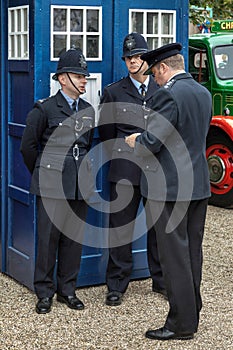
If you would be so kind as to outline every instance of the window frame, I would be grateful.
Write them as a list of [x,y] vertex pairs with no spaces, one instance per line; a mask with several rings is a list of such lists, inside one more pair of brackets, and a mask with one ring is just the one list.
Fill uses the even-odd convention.
[[[167,39],[165,38],[172,39],[171,43],[176,41],[176,11],[174,10],[168,10],[148,9],[149,10],[141,9],[129,9],[129,32],[132,32],[133,30],[132,13],[134,12],[143,14],[143,32],[141,33],[148,42],[149,37],[150,38],[154,39],[158,39],[158,46],[149,49],[154,49],[159,47],[163,45],[162,43],[162,39]],[[150,13],[157,13],[158,15],[158,34],[151,34],[147,33],[147,15]],[[173,21],[172,34],[162,34],[162,23],[161,19],[163,14],[168,14],[173,15]]]
[[[50,61],[58,61],[59,57],[54,57],[54,35],[66,35],[66,50],[70,49],[70,39],[72,35],[78,35],[83,36],[83,53],[87,61],[102,61],[102,6],[74,6],[54,5],[49,6],[51,9],[50,14],[51,12],[50,19],[50,39],[51,43],[50,48]],[[54,31],[54,18],[53,13],[54,15],[54,9],[63,9],[67,10],[67,27],[65,31]],[[70,16],[71,10],[83,10],[83,26],[84,26],[82,31],[70,31]],[[86,26],[87,10],[97,10],[99,14],[98,32],[86,32]],[[99,54],[98,57],[87,57],[87,44],[86,46],[88,36],[99,36],[98,44],[99,44],[98,50]]]
[[[29,5],[21,5],[23,6],[9,7],[8,10],[8,60],[29,60]],[[20,10],[20,22],[21,28],[18,28],[18,15],[17,15]],[[12,12],[14,17],[14,22],[12,25]],[[22,13],[26,10],[26,16]],[[20,48],[18,47],[20,42]],[[24,50],[26,45],[26,51]],[[11,42],[13,38],[13,43]],[[26,43],[24,42],[26,38]],[[20,50],[20,55],[18,54]]]

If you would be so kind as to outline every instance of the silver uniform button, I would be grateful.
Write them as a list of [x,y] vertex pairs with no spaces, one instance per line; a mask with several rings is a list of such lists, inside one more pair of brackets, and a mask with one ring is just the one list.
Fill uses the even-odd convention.
[[118,152],[121,152],[121,148],[118,148]]
[[49,164],[48,163],[47,168],[50,168],[52,166]]

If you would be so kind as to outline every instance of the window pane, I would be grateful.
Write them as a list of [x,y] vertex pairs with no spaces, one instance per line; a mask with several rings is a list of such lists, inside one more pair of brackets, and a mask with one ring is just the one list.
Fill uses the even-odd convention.
[[67,11],[64,9],[54,9],[53,16],[54,14],[54,26],[53,30],[56,31],[66,31],[67,27]]
[[173,42],[173,39],[171,38],[162,38],[161,41],[162,46],[163,45],[168,44]]
[[83,50],[83,36],[79,35],[73,35],[72,34],[71,39],[70,47],[79,48],[82,50]]
[[21,30],[21,11],[19,10],[16,11],[17,21],[17,31],[20,32]]
[[89,58],[98,58],[99,54],[99,36],[87,36],[87,55],[85,55]]
[[162,34],[173,34],[173,15],[171,14],[162,14],[161,20],[162,22]]
[[148,46],[150,50],[156,49],[158,46],[158,38],[147,38],[147,40]]
[[16,53],[17,58],[20,58],[21,56],[21,39],[20,35],[17,35],[17,55]]
[[134,32],[143,33],[143,13],[141,12],[132,12],[132,15],[131,20],[132,24],[131,31]]
[[11,50],[10,57],[15,57],[15,49],[14,36],[11,36],[10,39],[10,46]]
[[10,32],[14,32],[15,30],[15,18],[14,13],[15,15],[14,11],[10,11],[10,19],[11,23]]
[[87,32],[98,32],[99,24],[99,17],[98,19],[99,11],[97,10],[87,10]]
[[70,13],[70,28],[71,32],[79,32],[83,31],[83,10],[71,10]]
[[60,54],[63,49],[67,50],[66,49],[66,35],[54,35],[54,57],[59,57]]
[[147,18],[147,33],[150,34],[158,34],[158,14],[156,13],[148,13]]
[[23,56],[24,58],[28,58],[28,53],[27,49],[28,51],[27,39],[27,35],[22,35],[23,45]]
[[23,18],[24,26],[23,31],[27,31],[28,30],[27,25],[27,9],[23,9]]

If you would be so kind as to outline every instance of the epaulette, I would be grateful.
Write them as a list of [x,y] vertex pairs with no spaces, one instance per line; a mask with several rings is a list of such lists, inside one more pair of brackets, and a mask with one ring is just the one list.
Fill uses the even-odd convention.
[[48,100],[49,100],[49,97],[46,98],[37,100],[36,102],[41,103],[42,104]]
[[168,89],[172,87],[176,80],[175,79],[171,79],[171,80],[167,82],[164,86],[165,89]]
[[107,87],[111,86],[118,83],[122,80],[126,78],[125,77],[121,77],[120,79],[107,85]]

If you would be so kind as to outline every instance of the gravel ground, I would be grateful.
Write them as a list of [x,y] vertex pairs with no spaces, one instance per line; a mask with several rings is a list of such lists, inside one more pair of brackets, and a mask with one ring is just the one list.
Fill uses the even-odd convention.
[[163,325],[168,309],[168,304],[162,297],[152,292],[150,279],[136,281],[132,281],[125,295],[123,304],[116,307],[109,307],[104,304],[106,290],[106,286],[98,286],[78,289],[77,294],[84,302],[86,307],[83,311],[72,310],[54,300],[52,311],[45,315],[38,315],[35,311],[35,295],[26,288],[5,275],[0,274],[0,350],[32,350],[36,349],[45,350],[98,350],[152,350],[183,350],[217,350],[233,349],[233,284],[232,280],[233,260],[232,256],[233,238],[232,226],[233,218],[233,210],[226,210],[209,206],[206,227],[204,243],[204,263],[202,288],[203,304],[199,329],[193,340],[185,341],[172,341],[164,342],[146,339],[143,335],[147,329],[154,329]]

